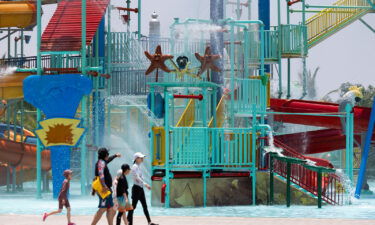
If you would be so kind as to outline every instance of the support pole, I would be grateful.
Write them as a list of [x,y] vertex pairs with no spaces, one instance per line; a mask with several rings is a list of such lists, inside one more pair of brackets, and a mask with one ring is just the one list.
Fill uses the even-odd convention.
[[6,168],[6,186],[7,192],[10,192],[11,185],[10,184],[10,165],[8,164]]
[[138,40],[142,39],[141,38],[141,11],[142,13],[141,6],[142,8],[141,4],[141,0],[138,0]]
[[207,172],[205,169],[202,173],[203,185],[203,207],[206,207],[207,205]]
[[270,154],[270,205],[273,205],[274,201],[274,160],[272,156],[272,154]]
[[287,177],[286,192],[287,192],[286,195],[286,201],[287,207],[290,207],[291,201],[291,163],[289,162],[287,162]]
[[[225,6],[224,4],[224,0],[210,0],[210,18],[213,24],[215,24],[221,26],[220,22],[219,21],[223,19],[224,19],[224,11]],[[210,34],[210,39],[212,54],[219,54],[219,55],[223,56],[224,52],[224,33],[222,32],[212,32],[214,33]],[[211,79],[215,83],[223,86],[224,82],[223,72],[219,72],[211,71]],[[216,65],[223,71],[224,67],[224,59],[225,58],[221,57],[221,59],[217,61]],[[217,93],[217,100],[221,99],[222,92],[220,88]]]
[[322,206],[322,173],[321,171],[317,171],[317,184],[318,200],[318,208],[321,208]]
[[230,123],[231,127],[234,127],[234,96],[235,92],[234,88],[235,84],[235,72],[234,63],[235,57],[234,46],[235,48],[234,41],[234,24],[232,23],[230,23],[230,90],[231,94],[230,95],[231,99],[230,108]]
[[251,136],[252,140],[252,146],[251,150],[252,156],[251,176],[252,180],[252,205],[256,206],[256,144],[257,134],[256,130],[257,122],[257,117],[256,106],[254,103],[252,106],[252,132]]
[[[286,96],[288,100],[291,96],[291,60],[289,57],[287,60],[287,96]],[[287,24],[290,24],[290,7],[288,3],[287,6]]]
[[12,166],[11,170],[12,168],[12,192],[16,192],[16,172],[17,174],[16,167],[14,166]]
[[[307,67],[306,69],[307,65],[306,58],[308,49],[307,42],[307,29],[303,29],[303,44],[304,42],[302,55],[303,69],[303,92],[301,98],[302,100],[307,94],[306,90],[307,88]],[[306,12],[305,14],[306,7],[306,3],[305,5],[306,0],[302,0],[302,22],[303,26],[306,26]]]
[[278,44],[278,67],[279,83],[278,98],[281,98],[283,93],[282,90],[282,43],[282,38],[281,21],[281,11],[280,0],[278,0]]
[[24,37],[24,31],[22,28],[21,33],[21,58],[25,57],[24,56],[24,40],[25,42]]
[[[41,4],[41,0],[37,0],[37,75],[42,75],[41,54],[40,50],[41,44],[41,31],[42,27],[41,20],[41,9],[42,11]],[[41,192],[42,181],[41,176],[41,157],[42,147],[39,138],[37,140],[37,154],[36,158],[37,182],[37,191],[36,196],[39,200],[42,197]],[[38,125],[41,119],[41,113],[40,109],[37,109],[37,123]]]
[[352,125],[351,112],[352,108],[349,103],[346,106],[346,130],[345,128],[346,134],[346,156],[345,160],[346,162],[345,164],[346,174],[350,180],[351,181],[353,181],[353,174],[352,167],[351,163],[353,162],[353,145],[352,138],[353,134],[352,129]]
[[[258,16],[259,20],[263,22],[264,26],[264,30],[270,30],[270,0],[261,0],[259,1],[258,2]],[[270,67],[268,64],[265,68],[265,72],[268,73],[270,72]]]
[[[107,73],[111,75],[112,69],[111,71],[112,63],[112,42],[111,23],[111,7],[113,6],[109,5],[107,13],[108,13],[107,18]],[[109,138],[111,134],[111,104],[109,100],[107,103],[107,134]],[[107,97],[110,97],[111,95],[111,79],[108,79],[107,82]],[[137,13],[140,14],[140,13],[141,12]]]
[[357,184],[355,192],[355,197],[359,199],[363,185],[363,181],[365,180],[367,164],[367,161],[371,145],[372,138],[375,124],[375,97],[374,95],[373,101],[372,112],[371,110],[370,120],[368,125],[368,129],[366,135],[365,142],[362,153],[363,152],[361,160],[360,168],[358,176]]
[[[81,22],[81,42],[82,40],[81,47],[81,73],[86,76],[86,65],[87,61],[86,56],[86,0],[82,0],[81,15],[82,15]],[[81,145],[81,194],[84,195],[86,194],[86,156],[87,152],[86,141],[86,134],[83,134]],[[81,106],[81,116],[82,124],[85,124],[87,111],[86,107],[87,103],[87,97],[86,95],[82,97]]]
[[166,186],[165,197],[165,207],[168,208],[170,207],[170,170],[169,166],[170,162],[169,163],[170,147],[170,141],[169,116],[169,95],[166,89],[166,87],[164,91],[165,105],[165,115],[166,119],[165,128],[165,182]]
[[[17,58],[17,42],[18,42],[15,38],[14,45],[14,57]],[[16,38],[17,38],[17,37],[16,36]]]
[[11,35],[10,28],[8,27],[7,42],[8,50],[7,48],[8,53],[7,51],[8,55],[8,59],[12,58],[11,57],[10,50],[11,52]]

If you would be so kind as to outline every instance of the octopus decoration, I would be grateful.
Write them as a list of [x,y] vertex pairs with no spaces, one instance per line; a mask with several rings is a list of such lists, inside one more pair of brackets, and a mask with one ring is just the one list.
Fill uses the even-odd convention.
[[158,45],[155,51],[155,54],[151,55],[149,52],[145,51],[145,54],[147,58],[151,61],[151,65],[149,67],[146,71],[145,74],[148,75],[154,71],[156,68],[156,82],[158,82],[158,73],[159,69],[160,69],[166,72],[173,72],[165,65],[165,61],[169,59],[170,60],[174,57],[171,55],[163,55],[161,50],[161,46],[159,45]]
[[198,72],[197,76],[201,77],[200,76],[206,71],[207,71],[207,81],[210,81],[209,70],[212,70],[216,72],[220,72],[221,71],[220,68],[215,65],[215,61],[219,59],[220,57],[220,55],[215,55],[211,54],[211,50],[210,47],[206,47],[205,52],[203,56],[199,55],[199,53],[195,53],[196,58],[200,61],[201,65]]
[[201,78],[194,73],[194,68],[190,68],[190,63],[188,57],[184,56],[180,56],[176,59],[177,65],[176,64],[176,63],[172,61],[172,65],[175,69],[172,71],[176,73],[177,77],[178,78],[182,80],[183,76],[186,75],[190,76],[194,78],[201,79]]

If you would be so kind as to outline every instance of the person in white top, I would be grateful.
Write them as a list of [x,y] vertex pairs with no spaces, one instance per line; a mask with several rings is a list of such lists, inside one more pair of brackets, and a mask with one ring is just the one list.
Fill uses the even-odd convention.
[[133,184],[132,191],[132,202],[133,210],[129,211],[127,219],[128,219],[129,225],[133,225],[133,213],[136,208],[138,201],[140,201],[142,205],[144,213],[147,219],[149,225],[158,225],[156,224],[151,222],[151,219],[148,211],[147,204],[143,187],[145,187],[149,190],[151,190],[151,187],[145,181],[140,167],[144,160],[145,155],[140,152],[138,152],[134,154],[134,163],[131,169],[131,173],[133,180],[134,186]]

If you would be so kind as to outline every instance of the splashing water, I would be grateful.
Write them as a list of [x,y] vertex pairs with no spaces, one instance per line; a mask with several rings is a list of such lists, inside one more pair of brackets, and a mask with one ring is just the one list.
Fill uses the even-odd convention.
[[129,130],[131,130],[132,135],[126,135],[122,133],[110,134],[112,135],[106,137],[105,144],[108,145],[113,152],[119,153],[123,156],[121,158],[112,162],[109,166],[110,170],[113,172],[117,171],[121,166],[122,164],[126,163],[131,166],[133,163],[133,155],[137,152],[141,152],[146,155],[146,157],[142,167],[141,168],[143,172],[145,178],[149,183],[151,176],[151,164],[149,156],[150,156],[149,140],[146,135],[142,134],[139,129],[136,123],[131,122],[129,125]]
[[163,120],[155,117],[154,113],[152,113],[148,107],[147,108],[146,102],[144,97],[130,96],[112,96],[108,98],[108,99],[112,105],[130,105],[135,107],[141,112],[144,117],[149,119],[150,123],[151,121],[156,126],[162,126],[163,124]]
[[269,142],[269,146],[264,147],[264,151],[267,153],[276,153],[280,156],[285,156],[282,154],[283,150],[284,149],[279,148],[274,145],[274,138],[273,133],[272,131],[268,131]]
[[358,200],[354,197],[355,189],[355,188],[352,182],[349,178],[341,169],[337,169],[335,173],[338,177],[339,176],[345,191],[345,199],[344,204],[352,204],[358,202]]
[[11,75],[15,73],[17,69],[17,67],[3,67],[1,68],[0,66],[0,76],[4,76]]
[[176,25],[175,28],[175,37],[187,37],[190,39],[198,39],[202,38],[202,35],[221,31],[222,27],[217,25],[211,24],[194,23],[192,24],[180,25]]

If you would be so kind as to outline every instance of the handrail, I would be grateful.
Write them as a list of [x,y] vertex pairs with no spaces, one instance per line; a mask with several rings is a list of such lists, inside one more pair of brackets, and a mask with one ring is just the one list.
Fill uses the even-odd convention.
[[195,120],[195,101],[194,99],[190,99],[185,109],[176,125],[176,127],[190,127],[194,124]]
[[[220,100],[216,108],[216,127],[219,128],[223,126],[225,121],[225,116],[226,100],[227,96],[225,95],[223,95]],[[208,125],[209,128],[213,128],[214,126],[214,118],[212,117]]]
[[[343,188],[342,179],[334,173],[323,173],[322,184],[322,189],[321,196],[323,200],[329,204],[334,205],[343,205],[344,201],[344,197],[343,196],[344,192]],[[307,168],[302,165],[292,165],[291,172],[291,181],[312,194],[318,197],[318,172],[312,170]],[[274,144],[278,147],[284,149],[283,154],[288,157],[291,157],[301,159],[306,159],[303,155],[295,151],[290,147],[275,139]],[[284,162],[276,161],[273,170],[281,176],[286,178],[287,174],[286,165]]]
[[[315,15],[308,19],[307,18],[306,24],[308,28],[308,43],[309,47],[311,47],[340,29],[367,13],[373,9],[367,8],[363,8],[370,5],[366,0],[339,0],[333,4],[333,7],[324,9]],[[347,6],[347,8],[340,8],[340,6]],[[353,9],[348,7],[353,6]],[[345,11],[348,13],[343,13]]]

